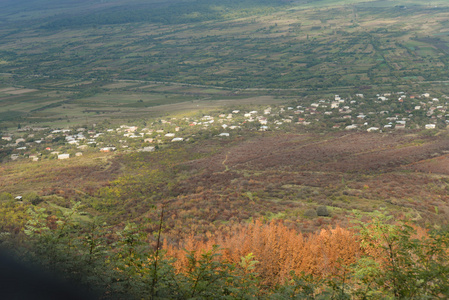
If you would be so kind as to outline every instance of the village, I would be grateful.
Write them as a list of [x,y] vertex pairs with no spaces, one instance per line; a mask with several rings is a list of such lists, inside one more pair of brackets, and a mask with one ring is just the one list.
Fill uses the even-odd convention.
[[89,152],[140,151],[151,152],[173,143],[191,142],[201,138],[227,138],[242,134],[246,131],[273,131],[280,130],[305,132],[347,130],[386,133],[398,130],[433,130],[445,128],[449,122],[449,114],[446,114],[449,97],[442,95],[438,98],[426,93],[409,95],[404,92],[376,94],[373,98],[360,93],[346,98],[336,95],[330,99],[301,99],[288,105],[233,108],[182,118],[168,117],[136,124],[130,124],[115,126],[106,123],[74,128],[49,128],[25,126],[14,131],[1,134],[0,147],[8,155],[3,157],[4,162],[28,159],[36,162],[43,159],[67,159],[80,156]]

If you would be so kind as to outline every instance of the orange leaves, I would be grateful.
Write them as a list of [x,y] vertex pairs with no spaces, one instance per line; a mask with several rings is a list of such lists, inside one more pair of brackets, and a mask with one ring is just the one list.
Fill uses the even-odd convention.
[[307,242],[310,248],[309,252],[314,254],[315,263],[310,266],[313,270],[312,274],[320,276],[333,275],[341,271],[344,266],[348,266],[353,263],[354,263],[361,253],[359,244],[352,231],[338,227],[334,229],[322,230],[319,234],[315,234],[310,237]]
[[186,265],[185,251],[180,249],[196,250],[199,256],[202,250],[211,250],[213,245],[217,244],[221,246],[222,259],[237,264],[245,256],[252,252],[259,262],[256,266],[256,271],[262,280],[262,284],[271,285],[284,282],[284,279],[288,278],[291,269],[298,274],[303,271],[307,273],[322,277],[337,274],[342,267],[355,262],[361,253],[359,243],[351,231],[338,227],[334,229],[324,229],[320,232],[306,236],[286,227],[281,221],[274,221],[267,223],[258,220],[246,225],[241,225],[235,229],[233,233],[226,236],[218,234],[210,237],[206,242],[197,240],[191,235],[178,247],[164,243],[164,247],[169,257],[177,258],[176,269],[181,272]]

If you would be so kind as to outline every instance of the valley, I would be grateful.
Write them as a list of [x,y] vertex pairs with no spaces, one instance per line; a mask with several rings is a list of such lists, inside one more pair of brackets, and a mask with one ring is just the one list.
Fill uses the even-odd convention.
[[182,1],[98,1],[8,0],[0,5],[0,245],[29,262],[82,285],[102,299],[380,299],[445,298],[448,292],[449,145],[448,4],[444,1],[375,0],[371,1],[268,1],[264,0]]

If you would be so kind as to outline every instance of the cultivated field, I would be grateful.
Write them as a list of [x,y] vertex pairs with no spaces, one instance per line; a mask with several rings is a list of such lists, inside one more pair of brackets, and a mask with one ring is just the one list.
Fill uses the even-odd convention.
[[[7,24],[1,31],[0,54],[0,86],[0,127],[14,128],[20,122],[71,125],[111,118],[126,118],[154,106],[199,100],[236,99],[268,95],[293,97],[324,93],[338,94],[366,90],[429,90],[447,93],[449,41],[446,28],[449,11],[445,2],[424,3],[416,1],[328,1],[298,2],[248,1],[236,5],[233,1],[216,3],[196,2],[188,7],[169,2],[162,6],[136,6],[139,0],[125,6],[119,1],[93,5],[91,14],[85,14],[80,5],[71,4],[70,13],[63,15],[64,7],[52,7],[46,13],[53,12],[51,18],[33,5],[27,13],[19,14],[19,7],[9,6],[2,12]],[[120,113],[110,114],[112,107],[119,107]],[[41,1],[44,8],[48,2]]]

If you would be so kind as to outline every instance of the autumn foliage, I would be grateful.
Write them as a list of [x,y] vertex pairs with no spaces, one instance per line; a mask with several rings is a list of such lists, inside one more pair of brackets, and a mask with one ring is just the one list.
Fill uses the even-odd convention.
[[281,221],[264,222],[257,220],[247,225],[237,228],[233,235],[221,235],[209,236],[208,241],[198,240],[192,235],[185,239],[181,245],[171,245],[165,240],[164,247],[168,256],[176,259],[175,266],[179,273],[186,270],[187,262],[184,251],[197,251],[197,255],[201,255],[201,250],[211,250],[216,243],[222,247],[222,259],[233,263],[237,263],[250,253],[254,253],[255,259],[260,262],[256,265],[256,270],[265,286],[284,282],[290,275],[290,270],[300,275],[301,271],[319,277],[324,277],[336,275],[344,270],[344,267],[356,262],[361,253],[360,244],[352,231],[338,227],[334,229],[324,229],[316,233],[305,235],[287,227]]
[[186,253],[200,257],[216,248],[215,244],[222,245],[221,252],[217,259],[223,262],[241,266],[244,257],[252,257],[256,261],[254,272],[258,278],[259,288],[263,291],[276,291],[274,295],[281,297],[306,297],[318,293],[328,299],[335,299],[336,295],[347,297],[351,295],[358,299],[385,299],[386,294],[396,299],[410,299],[427,296],[431,298],[449,296],[449,269],[448,260],[449,236],[448,232],[429,231],[412,224],[406,220],[393,221],[391,216],[386,217],[379,213],[373,220],[367,223],[360,222],[358,226],[351,228],[343,228],[339,227],[326,229],[307,235],[289,228],[280,221],[263,222],[259,220],[236,229],[233,235],[209,235],[207,241],[197,240],[192,234],[179,245],[171,245],[165,240],[164,248],[168,257],[175,258],[174,267],[179,274],[189,273],[189,261],[186,257]]
[[[80,202],[77,202],[61,216],[48,215],[44,208],[29,210],[29,220],[26,224],[24,232],[27,236],[24,257],[32,262],[37,262],[44,268],[66,274],[67,278],[94,288],[97,286],[104,290],[105,300],[110,296],[115,299],[325,299],[431,299],[449,296],[449,232],[445,230],[424,230],[406,220],[394,219],[379,212],[368,222],[361,222],[350,228],[334,227],[306,234],[291,228],[281,220],[264,221],[260,220],[229,227],[233,230],[188,236],[179,243],[167,235],[160,252],[159,241],[163,236],[164,213],[160,216],[159,231],[148,234],[144,227],[131,223],[115,233],[104,223],[89,224],[78,221]],[[151,242],[155,237],[158,242],[154,248]]]

